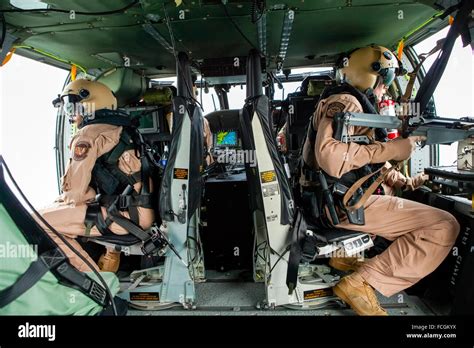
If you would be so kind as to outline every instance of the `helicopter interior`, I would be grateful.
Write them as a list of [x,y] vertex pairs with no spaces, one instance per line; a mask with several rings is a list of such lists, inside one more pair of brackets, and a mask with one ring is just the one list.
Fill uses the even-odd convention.
[[[149,147],[148,151],[156,162],[169,161],[153,169],[154,200],[161,203],[163,187],[167,187],[171,206],[184,206],[185,222],[180,224],[179,211],[168,225],[170,236],[166,247],[147,253],[142,241],[133,234],[82,239],[81,244],[96,261],[107,246],[122,252],[119,273],[123,297],[137,310],[128,311],[132,316],[148,311],[154,315],[187,314],[183,309],[197,309],[204,314],[228,312],[267,314],[263,309],[273,308],[280,315],[347,315],[353,313],[332,294],[331,288],[345,273],[329,268],[327,255],[332,251],[354,245],[369,258],[381,253],[391,243],[383,238],[367,239],[367,234],[346,230],[319,231],[308,226],[318,241],[318,253],[302,264],[297,272],[299,288],[294,297],[289,297],[286,281],[290,242],[276,233],[289,234],[290,224],[284,217],[291,208],[300,173],[298,165],[309,122],[323,89],[335,85],[335,68],[339,53],[375,42],[397,51],[403,41],[401,62],[407,71],[413,71],[420,61],[413,46],[449,24],[449,16],[459,9],[449,1],[433,0],[402,2],[369,0],[321,2],[283,1],[116,1],[113,6],[100,2],[43,0],[37,10],[17,8],[8,1],[0,1],[0,9],[6,27],[0,59],[17,54],[68,70],[74,67],[66,83],[76,78],[87,77],[106,84],[115,94],[120,108],[139,121],[139,130]],[[467,258],[467,245],[473,241],[471,203],[465,196],[471,192],[472,174],[457,176],[437,167],[437,144],[415,150],[405,169],[414,175],[430,167],[430,178],[438,187],[424,187],[404,197],[447,210],[455,215],[463,228],[456,246],[466,255],[461,268],[458,255],[450,255],[436,271],[411,288],[388,299],[379,294],[380,303],[393,315],[427,315],[461,313],[474,308],[468,292],[474,285],[467,275],[474,266],[474,257]],[[217,110],[204,114],[212,133],[212,146],[206,150],[207,165],[192,179],[194,144],[201,136],[195,132],[202,110],[192,84],[201,94],[212,87],[219,100]],[[56,124],[58,179],[63,175],[69,154],[68,144],[74,130],[60,113]],[[228,97],[233,88],[245,87],[246,95],[238,109],[230,109]],[[399,76],[388,92],[395,99],[403,95],[408,83],[406,76]],[[279,100],[276,91],[289,82],[301,83],[299,90]],[[306,74],[291,73],[299,67],[330,67],[328,71]],[[157,202],[155,209],[157,227],[167,220]],[[416,90],[422,85],[426,72],[421,68],[414,83]],[[436,116],[435,101],[431,98],[426,109],[427,115]],[[285,152],[276,139],[283,127],[285,134]],[[161,79],[177,76],[177,87]],[[180,118],[179,105],[185,105],[185,117]],[[202,78],[192,82],[192,74],[199,74]],[[74,13],[54,10],[76,8]]]

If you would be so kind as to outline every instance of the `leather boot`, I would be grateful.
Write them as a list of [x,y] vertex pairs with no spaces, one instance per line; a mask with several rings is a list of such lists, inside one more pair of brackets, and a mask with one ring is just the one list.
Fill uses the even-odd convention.
[[355,272],[343,278],[333,289],[334,293],[354,310],[358,315],[373,316],[388,316],[387,312],[381,307],[374,290],[357,272]]
[[117,272],[120,264],[120,256],[121,252],[113,250],[114,249],[107,249],[106,253],[101,256],[98,262],[98,265],[102,272],[112,272],[114,273]]

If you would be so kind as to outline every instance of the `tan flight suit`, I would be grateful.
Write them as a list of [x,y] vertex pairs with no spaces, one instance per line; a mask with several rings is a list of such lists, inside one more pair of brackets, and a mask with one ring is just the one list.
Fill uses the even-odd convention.
[[[87,207],[86,203],[94,200],[96,193],[89,185],[91,178],[91,173],[97,158],[113,149],[119,142],[122,127],[104,124],[87,125],[80,129],[73,138],[70,145],[72,155],[65,174],[62,179],[62,194],[58,197],[53,205],[40,211],[45,220],[60,233],[98,270],[97,266],[75,239],[78,236],[86,236],[86,229],[84,224]],[[141,167],[141,162],[136,156],[133,150],[128,150],[121,155],[118,166],[120,170],[129,175],[139,171]],[[81,271],[90,271],[89,267],[56,236],[40,222],[40,223],[69,258],[72,264]],[[144,229],[149,228],[154,220],[153,209],[138,208],[140,226]],[[127,234],[128,232],[113,222],[109,228],[114,234]],[[95,227],[90,230],[90,236],[101,236],[99,230]],[[138,193],[142,182],[137,182],[134,187]],[[105,208],[101,208],[105,218]],[[125,217],[129,217],[127,213],[122,213]]]
[[[459,224],[452,215],[445,211],[402,198],[385,195],[372,195],[365,204],[365,226],[350,224],[345,216],[341,216],[339,227],[381,236],[394,242],[383,253],[368,260],[364,264],[357,272],[373,287],[385,296],[390,296],[411,286],[436,269],[449,253],[459,232]],[[395,141],[365,145],[359,145],[355,143],[343,143],[333,138],[332,116],[341,111],[362,112],[362,107],[354,96],[347,94],[338,94],[321,101],[318,105],[313,122],[317,133],[314,150],[311,146],[308,139],[304,145],[303,155],[307,164],[322,169],[330,176],[339,177],[348,172],[370,163],[383,163],[399,157],[401,142]],[[366,127],[351,127],[348,132],[352,135],[370,134]]]

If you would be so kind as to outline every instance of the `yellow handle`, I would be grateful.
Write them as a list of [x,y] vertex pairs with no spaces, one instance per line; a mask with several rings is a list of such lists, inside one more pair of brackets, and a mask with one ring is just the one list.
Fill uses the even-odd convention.
[[17,48],[14,48],[10,51],[9,51],[5,57],[5,58],[0,66],[3,66],[7,64],[10,60],[14,53],[16,49]]

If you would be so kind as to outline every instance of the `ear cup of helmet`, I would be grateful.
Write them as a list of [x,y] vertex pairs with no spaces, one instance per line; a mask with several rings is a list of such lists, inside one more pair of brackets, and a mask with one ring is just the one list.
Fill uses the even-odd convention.
[[379,72],[381,68],[381,64],[378,62],[373,62],[371,66],[372,66],[372,70],[376,72]]

